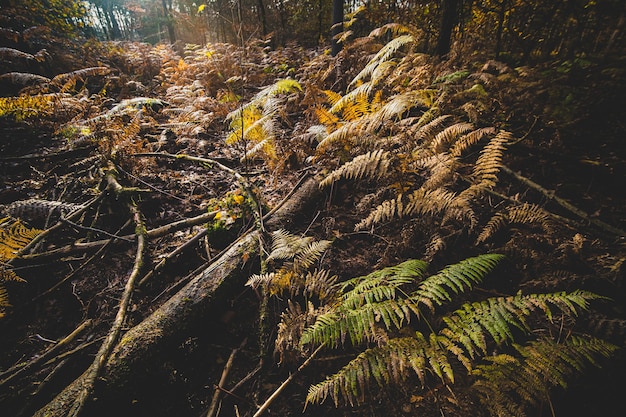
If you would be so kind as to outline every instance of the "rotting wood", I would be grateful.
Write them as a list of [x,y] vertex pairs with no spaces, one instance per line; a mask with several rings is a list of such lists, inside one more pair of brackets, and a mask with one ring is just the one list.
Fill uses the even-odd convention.
[[[101,389],[124,387],[133,373],[138,369],[146,369],[152,360],[155,360],[160,349],[175,343],[180,339],[195,321],[202,318],[208,312],[212,301],[227,296],[234,288],[238,291],[242,288],[247,278],[243,269],[257,251],[259,232],[254,230],[243,235],[209,266],[195,277],[185,286],[143,321],[132,328],[120,339],[103,368]],[[321,192],[318,186],[320,178],[312,177],[298,183],[298,188],[289,193],[289,198],[281,203],[280,208],[265,215],[265,224],[268,230],[283,228],[289,230],[299,220],[308,215],[312,205],[320,201]],[[68,413],[69,408],[78,395],[87,375],[87,371],[69,385],[46,405],[35,413],[34,417],[65,417]]]
[[[71,407],[68,415],[72,417],[78,417],[81,413],[86,402],[92,394],[95,382],[102,372],[102,368],[107,361],[120,335],[126,316],[129,307],[132,294],[144,263],[145,239],[146,232],[143,217],[136,205],[129,203],[129,207],[136,227],[137,241],[137,247],[134,265],[126,284],[115,319],[104,341],[96,355],[95,360],[84,374],[85,376],[81,382],[81,387]],[[108,183],[120,185],[115,179],[110,179]],[[115,187],[119,190],[123,189]]]

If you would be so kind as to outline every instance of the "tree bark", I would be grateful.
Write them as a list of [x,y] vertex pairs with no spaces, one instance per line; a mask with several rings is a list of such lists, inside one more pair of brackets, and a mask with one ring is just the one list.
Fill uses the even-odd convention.
[[[164,348],[173,346],[185,336],[185,332],[205,316],[214,300],[222,299],[235,291],[240,291],[249,276],[241,271],[247,261],[251,263],[258,248],[259,232],[255,230],[246,233],[205,270],[200,273],[176,294],[143,321],[128,331],[120,340],[111,354],[103,369],[101,383],[96,388],[96,396],[99,389],[113,388],[117,390],[126,386],[134,373],[139,369],[151,369],[159,359],[158,353]],[[321,194],[318,186],[319,178],[313,177],[305,181],[265,222],[266,230],[292,229],[294,225],[307,218]],[[68,386],[51,401],[35,413],[35,417],[64,417],[78,394],[87,376],[86,371]]]
[[450,50],[451,41],[453,29],[457,22],[457,14],[458,0],[443,0],[442,7],[440,27],[435,54],[441,57],[448,54]]
[[344,9],[344,0],[333,0],[332,22],[331,37],[331,50],[332,56],[336,56],[340,52],[341,48],[341,44],[337,42],[336,37],[343,31]]

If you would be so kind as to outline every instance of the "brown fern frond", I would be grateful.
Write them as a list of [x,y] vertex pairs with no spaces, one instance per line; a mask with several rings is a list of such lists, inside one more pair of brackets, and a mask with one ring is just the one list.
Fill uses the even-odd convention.
[[6,315],[4,311],[6,307],[10,307],[11,305],[9,301],[8,293],[7,292],[4,286],[0,283],[0,319],[4,317]]
[[66,89],[71,88],[79,81],[83,82],[87,80],[87,78],[97,76],[106,76],[111,72],[110,68],[106,67],[91,67],[74,71],[67,73],[60,74],[54,77],[51,81],[51,85],[55,86],[60,87],[65,90]]
[[28,73],[16,72],[11,72],[0,75],[0,83],[4,84],[7,83],[16,86],[26,87],[27,86],[39,85],[49,83],[51,80],[48,78],[40,75]]
[[456,123],[456,124],[449,126],[443,130],[436,134],[431,143],[431,147],[434,153],[441,153],[461,135],[466,133],[474,128],[472,124],[468,123]]
[[338,275],[331,275],[329,271],[323,269],[319,270],[316,269],[312,272],[307,272],[304,281],[303,295],[307,297],[307,298],[316,297],[320,300],[324,300],[332,298],[336,292],[337,289],[335,285],[338,279]]
[[490,186],[494,186],[497,181],[497,175],[502,164],[502,156],[507,144],[510,143],[512,136],[508,131],[501,130],[489,143],[481,152],[474,168],[474,177],[481,183],[486,183]]
[[458,159],[448,153],[441,153],[427,158],[423,158],[417,161],[416,165],[430,170],[429,175],[426,181],[423,183],[421,188],[431,190],[444,186],[452,177],[458,165]]
[[5,214],[15,218],[19,218],[26,221],[32,222],[45,220],[50,217],[57,218],[64,214],[83,207],[82,205],[55,201],[35,199],[34,199],[16,201],[4,207],[2,211]]
[[478,244],[484,242],[500,230],[508,225],[516,224],[521,225],[539,225],[546,233],[550,233],[553,228],[550,214],[537,205],[526,203],[520,206],[509,207],[506,212],[500,212],[495,214],[489,221],[478,236],[476,243]]
[[372,178],[380,178],[387,174],[390,163],[390,153],[380,149],[380,150],[368,152],[355,158],[332,172],[321,181],[319,185],[322,188],[330,185],[341,178],[353,179],[357,180],[365,177]]
[[467,149],[477,143],[486,135],[492,135],[496,133],[495,128],[491,127],[487,127],[485,128],[480,128],[472,131],[458,139],[450,148],[450,153],[454,156],[459,156]]
[[389,42],[380,50],[351,82],[349,88],[371,75],[378,65],[389,60],[403,46],[411,44],[415,42],[415,38],[411,35],[406,34],[395,38]]
[[368,36],[376,38],[384,36],[390,33],[394,36],[412,34],[415,32],[415,29],[403,24],[397,23],[389,23],[375,29],[370,32]]
[[441,115],[429,121],[425,124],[421,124],[421,118],[415,126],[418,130],[414,133],[415,137],[414,142],[423,142],[425,145],[430,143],[434,138],[436,132],[440,130],[452,116],[450,115]]
[[431,261],[436,254],[440,252],[446,248],[446,242],[442,236],[438,233],[434,233],[430,238],[428,243],[426,244],[425,253],[425,261]]
[[394,199],[385,201],[373,211],[364,219],[355,226],[356,231],[365,229],[379,223],[389,221],[395,218],[401,218],[405,216],[415,217],[424,215],[433,216],[452,210],[447,216],[450,217],[468,216],[471,212],[471,208],[458,199],[456,194],[443,188],[433,190],[419,189],[405,197],[401,194]]
[[464,199],[470,200],[482,194],[487,190],[491,189],[496,185],[498,177],[497,176],[502,165],[502,157],[507,144],[511,141],[511,135],[508,131],[501,130],[483,149],[475,164],[473,174],[475,182],[461,193]]

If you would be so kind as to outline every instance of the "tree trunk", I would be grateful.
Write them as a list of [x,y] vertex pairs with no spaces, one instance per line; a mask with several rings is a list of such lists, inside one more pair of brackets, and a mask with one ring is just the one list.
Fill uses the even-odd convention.
[[337,42],[336,36],[340,34],[343,30],[344,10],[344,0],[333,0],[332,22],[331,37],[331,50],[332,56],[336,56],[340,52],[341,48],[341,44]]
[[457,22],[457,14],[458,0],[443,0],[442,5],[441,18],[439,34],[435,53],[440,57],[442,57],[448,54],[450,50],[451,41],[453,29]]
[[[173,18],[167,4],[166,0],[162,0],[162,5],[165,19],[168,31],[168,35],[170,43],[172,44],[176,42],[176,38],[174,25]],[[171,8],[171,3],[170,6]]]
[[[185,332],[200,320],[206,320],[206,314],[215,300],[219,300],[240,292],[248,277],[242,270],[247,258],[252,263],[251,255],[258,251],[259,232],[255,230],[244,235],[236,242],[219,258],[194,278],[189,283],[142,322],[129,330],[119,341],[104,367],[101,384],[96,386],[96,397],[99,390],[116,389],[132,389],[128,383],[136,372],[142,372],[158,366],[159,354],[164,348],[175,346],[185,337]],[[295,223],[307,219],[315,203],[320,201],[319,178],[310,178],[271,216],[265,222],[266,230],[291,229]],[[85,382],[86,371],[45,406],[35,413],[35,417],[64,417]]]
[[263,37],[267,35],[267,24],[265,11],[265,7],[263,1],[264,0],[257,0],[257,4],[262,34]]

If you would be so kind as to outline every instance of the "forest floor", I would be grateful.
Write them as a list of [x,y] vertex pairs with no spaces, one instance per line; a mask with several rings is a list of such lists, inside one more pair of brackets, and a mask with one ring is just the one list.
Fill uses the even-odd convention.
[[[171,47],[129,43],[102,44],[89,42],[69,50],[50,48],[49,84],[27,87],[32,113],[10,110],[0,117],[0,202],[6,215],[21,219],[29,227],[47,229],[77,207],[86,210],[72,220],[64,220],[32,252],[10,260],[11,268],[24,282],[4,282],[11,303],[0,320],[0,407],[4,416],[31,416],[87,369],[113,324],[127,280],[135,264],[137,245],[129,206],[138,206],[148,231],[186,219],[219,212],[147,239],[144,262],[122,328],[122,334],[142,322],[209,265],[235,240],[256,225],[243,184],[252,188],[263,215],[278,205],[308,178],[334,170],[345,158],[346,148],[320,155],[308,129],[318,122],[314,108],[324,105],[322,89],[343,93],[380,45],[353,46],[335,58],[293,46],[273,50],[260,44],[243,48],[230,45]],[[334,241],[319,265],[346,280],[412,258],[428,258],[434,270],[479,253],[504,251],[516,265],[505,282],[491,283],[488,294],[585,289],[611,298],[584,325],[622,348],[626,332],[625,247],[626,211],[626,58],[558,61],[534,65],[509,65],[478,55],[459,54],[446,61],[419,54],[420,87],[447,93],[440,112],[480,125],[508,129],[514,139],[503,156],[498,185],[474,209],[484,226],[495,208],[512,201],[536,204],[555,216],[558,226],[549,231],[513,224],[506,233],[478,246],[469,230],[441,224],[446,244],[434,251],[429,232],[440,226],[406,218],[387,221],[367,230],[354,229],[378,203],[393,196],[390,186],[373,179],[336,182],[315,200],[312,208],[284,227],[291,232]],[[259,292],[241,284],[194,321],[144,369],[135,370],[132,388],[96,390],[84,415],[205,416],[231,352],[240,346],[224,387],[250,376],[235,393],[222,393],[221,415],[251,415],[304,358],[264,367],[260,374],[252,373],[259,363]],[[318,358],[300,373],[267,411],[267,415],[461,415],[472,407],[418,400],[411,387],[373,389],[371,400],[356,408],[335,408],[331,401],[303,408],[308,387],[334,372],[355,353],[348,349]],[[626,363],[622,349],[607,363],[571,383],[567,391],[555,390],[551,405],[556,416],[619,416],[624,412],[622,397],[626,381]],[[282,98],[272,155],[241,159],[252,143],[227,141],[234,128],[228,116],[264,88],[285,77],[298,81],[302,91]],[[84,323],[88,323],[75,337],[40,361],[33,361]],[[286,300],[270,298],[271,326],[277,325]],[[240,272],[243,281],[260,271],[252,253]],[[15,81],[4,77],[3,91],[10,91]],[[121,194],[114,192],[111,176],[124,188]],[[552,415],[547,404],[539,415]]]

